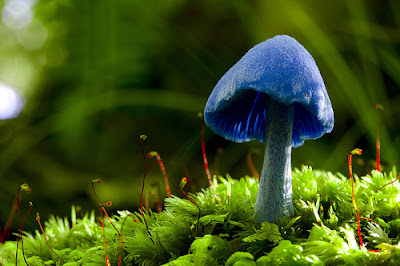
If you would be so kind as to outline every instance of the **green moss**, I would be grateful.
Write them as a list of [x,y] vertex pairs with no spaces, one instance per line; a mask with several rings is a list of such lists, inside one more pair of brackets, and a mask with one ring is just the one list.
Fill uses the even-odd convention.
[[[199,210],[191,201],[174,196],[165,199],[165,210],[160,213],[147,212],[146,217],[151,237],[142,221],[141,214],[122,210],[112,218],[114,224],[123,235],[123,250],[121,250],[119,235],[105,219],[105,234],[107,253],[111,265],[117,265],[121,253],[122,265],[277,265],[396,265],[400,255],[400,207],[399,202],[400,188],[396,183],[381,187],[393,180],[397,174],[395,169],[389,174],[372,171],[371,175],[355,178],[355,197],[360,217],[367,219],[361,219],[361,233],[366,247],[360,247],[358,238],[357,223],[351,197],[351,183],[345,176],[304,167],[293,171],[293,185],[295,216],[287,219],[278,224],[264,223],[260,224],[253,220],[254,204],[259,182],[253,178],[247,177],[236,180],[228,176],[214,181],[214,191],[208,188],[198,193],[190,195],[200,208],[202,217],[198,220]],[[102,228],[96,220],[95,213],[91,212],[80,219],[76,219],[76,225],[72,227],[66,218],[51,217],[44,225],[49,244],[54,250],[69,266],[80,265],[105,265],[105,252]],[[36,231],[34,235],[26,232],[23,237],[25,254],[29,265],[63,265],[57,256],[47,248],[42,232]],[[0,247],[0,260],[3,265],[15,265],[16,241],[9,241]],[[20,242],[18,254],[18,265],[26,265],[24,261]]]

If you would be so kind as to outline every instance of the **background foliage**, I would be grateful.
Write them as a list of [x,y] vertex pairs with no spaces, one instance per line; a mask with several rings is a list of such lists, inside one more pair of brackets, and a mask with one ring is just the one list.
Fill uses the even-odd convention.
[[[398,1],[346,0],[326,2],[313,0],[303,1],[237,1],[211,0],[195,1],[173,0],[136,1],[126,0],[117,1],[95,0],[76,1],[68,0],[38,1],[28,0],[1,0],[2,18],[0,25],[0,81],[14,87],[25,99],[26,105],[17,119],[0,121],[0,224],[4,226],[16,192],[21,183],[29,183],[34,193],[23,197],[22,207],[28,199],[34,202],[36,210],[44,217],[50,212],[64,217],[73,203],[91,210],[96,205],[90,191],[90,179],[101,178],[104,182],[97,192],[105,200],[112,200],[115,208],[137,210],[143,168],[143,158],[138,145],[140,133],[148,135],[145,145],[146,151],[157,150],[163,159],[170,178],[172,194],[180,194],[177,185],[181,177],[189,173],[198,188],[205,187],[207,183],[202,163],[197,113],[202,111],[211,90],[222,75],[252,46],[278,34],[291,35],[304,45],[316,60],[326,84],[335,112],[335,127],[333,132],[318,140],[306,142],[304,146],[293,151],[293,166],[307,164],[334,172],[340,171],[346,174],[346,154],[355,147],[363,148],[363,160],[353,167],[360,174],[370,171],[370,160],[374,159],[376,130],[379,116],[375,106],[378,102],[385,107],[381,136],[382,157],[387,170],[398,163],[400,98],[399,90],[400,54],[400,7]],[[250,173],[245,158],[250,149],[258,151],[253,157],[257,169],[261,170],[263,146],[256,142],[241,144],[231,143],[215,135],[206,127],[207,150],[212,171],[239,177]],[[163,182],[156,160],[149,161],[149,178],[146,184],[150,190],[153,182]],[[219,147],[224,148],[218,160],[215,155]],[[36,227],[33,217],[26,225]]]

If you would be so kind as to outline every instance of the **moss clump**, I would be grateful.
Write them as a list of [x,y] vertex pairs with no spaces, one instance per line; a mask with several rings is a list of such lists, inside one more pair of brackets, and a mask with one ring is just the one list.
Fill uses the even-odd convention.
[[[149,227],[150,236],[142,220],[141,214],[121,211],[111,219],[123,236],[123,247],[121,251],[119,234],[105,221],[104,235],[107,242],[104,246],[103,231],[93,212],[76,221],[76,225],[72,227],[66,218],[51,217],[45,224],[45,231],[49,244],[66,263],[64,265],[105,265],[105,246],[110,265],[117,265],[120,254],[122,255],[121,265],[321,265],[397,265],[400,257],[400,188],[396,183],[380,188],[393,180],[397,174],[395,168],[389,175],[375,171],[370,175],[355,179],[355,199],[361,219],[361,233],[366,247],[360,247],[357,235],[357,223],[351,197],[351,185],[349,180],[341,174],[334,174],[305,167],[293,170],[293,185],[295,216],[275,224],[265,222],[261,224],[253,220],[254,205],[258,187],[258,181],[250,176],[236,180],[228,176],[214,181],[214,191],[208,188],[199,193],[190,195],[202,211],[198,221],[198,209],[191,201],[174,196],[165,199],[165,210],[159,213],[146,213],[146,220]],[[25,232],[23,237],[26,259],[29,265],[63,265],[58,257],[47,248],[43,235],[37,230],[34,235]],[[0,247],[0,260],[3,265],[15,264],[16,241],[9,241]],[[27,265],[24,261],[21,246],[19,244],[18,265]]]

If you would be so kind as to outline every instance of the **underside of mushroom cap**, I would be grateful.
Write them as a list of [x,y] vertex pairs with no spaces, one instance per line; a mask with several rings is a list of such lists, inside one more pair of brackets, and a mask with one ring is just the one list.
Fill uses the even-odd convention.
[[300,147],[306,139],[313,139],[321,137],[324,133],[331,132],[334,122],[333,109],[322,78],[314,60],[305,48],[294,39],[288,36],[280,35],[259,44],[248,51],[220,80],[215,87],[207,102],[204,113],[206,123],[218,134],[232,141],[243,142],[254,139],[265,142],[265,108],[269,98],[287,105],[293,104],[295,112],[292,139],[292,147]]

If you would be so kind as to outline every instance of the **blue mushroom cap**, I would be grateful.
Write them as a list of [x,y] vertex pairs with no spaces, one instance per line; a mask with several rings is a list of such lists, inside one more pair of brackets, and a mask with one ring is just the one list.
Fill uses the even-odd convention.
[[303,145],[305,139],[315,139],[320,137],[324,134],[332,131],[334,123],[334,115],[330,100],[321,75],[315,61],[307,50],[293,38],[285,35],[279,35],[260,43],[248,51],[217,83],[208,100],[204,112],[205,123],[214,130],[213,131],[229,140],[237,142],[244,142],[255,139],[265,143],[265,127],[266,105],[270,97],[274,100],[284,104],[294,106],[294,119],[291,146],[296,147]]

